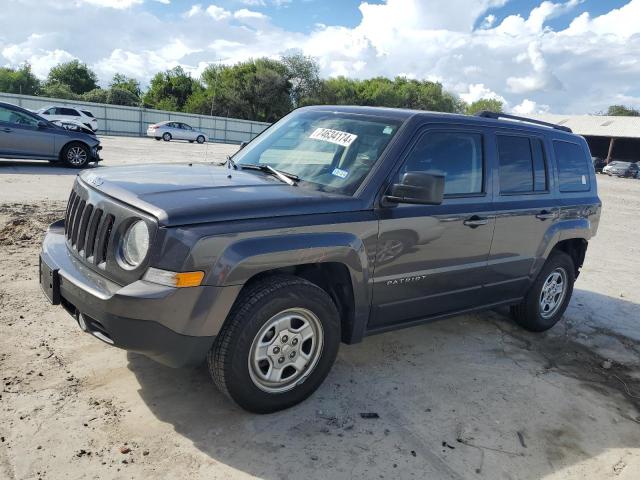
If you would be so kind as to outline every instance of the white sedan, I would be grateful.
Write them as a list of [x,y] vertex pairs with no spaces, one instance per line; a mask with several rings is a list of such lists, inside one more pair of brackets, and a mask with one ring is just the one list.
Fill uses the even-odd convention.
[[194,129],[185,123],[173,121],[165,121],[150,125],[147,130],[147,136],[155,138],[157,140],[161,139],[165,141],[178,140],[186,140],[192,143],[195,141],[200,144],[204,143],[208,139],[205,133]]

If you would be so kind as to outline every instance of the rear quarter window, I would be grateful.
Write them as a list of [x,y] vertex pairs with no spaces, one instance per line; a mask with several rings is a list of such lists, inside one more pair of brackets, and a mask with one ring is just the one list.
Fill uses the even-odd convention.
[[590,162],[581,146],[575,143],[563,141],[553,140],[553,146],[559,174],[559,190],[562,192],[575,192],[588,191],[590,188],[589,180]]

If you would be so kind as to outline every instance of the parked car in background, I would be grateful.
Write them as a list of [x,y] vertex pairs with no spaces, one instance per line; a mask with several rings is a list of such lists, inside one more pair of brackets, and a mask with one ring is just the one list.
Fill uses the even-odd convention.
[[637,163],[626,161],[613,161],[604,167],[602,171],[606,174],[612,176],[624,177],[637,178],[639,175],[639,168]]
[[593,166],[596,173],[602,173],[603,168],[606,166],[606,161],[603,159],[599,157],[592,157]]
[[99,140],[95,136],[79,131],[75,131],[53,123],[28,110],[8,103],[0,102],[0,158],[48,160],[54,162],[61,162],[72,168],[84,168],[91,162],[100,162],[99,152],[101,148]]
[[152,137],[159,141],[161,139],[165,141],[178,140],[186,140],[191,143],[196,142],[200,144],[204,143],[207,139],[207,135],[205,133],[195,129],[189,125],[181,122],[171,121],[164,121],[149,126],[147,130],[147,136]]
[[50,121],[59,120],[71,120],[79,122],[90,128],[95,133],[98,129],[98,124],[97,120],[92,113],[88,110],[81,109],[76,107],[64,106],[50,106],[39,109],[35,112]]

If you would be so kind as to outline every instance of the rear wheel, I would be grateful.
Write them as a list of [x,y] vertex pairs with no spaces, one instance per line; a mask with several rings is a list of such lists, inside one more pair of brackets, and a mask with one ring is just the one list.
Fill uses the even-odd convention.
[[572,294],[575,277],[575,269],[573,261],[569,255],[560,251],[554,251],[548,258],[538,276],[522,302],[511,309],[513,317],[518,324],[529,331],[540,332],[550,329],[558,322],[566,310]]
[[169,133],[167,132],[163,134],[162,139],[167,142],[171,140],[172,139],[172,135]]
[[244,290],[231,311],[208,356],[208,364],[211,375],[218,388],[243,408],[256,413],[269,413],[290,407],[304,400],[318,388],[330,370],[337,354],[340,338],[340,323],[336,306],[326,292],[314,284],[296,276],[278,275],[259,280]]
[[203,135],[199,135],[201,136],[198,136],[196,140],[198,144],[203,144],[205,141],[206,140],[204,136]]
[[159,141],[163,138],[160,137],[154,137],[156,141]]
[[68,167],[75,168],[85,168],[89,162],[91,157],[89,149],[86,145],[78,142],[74,142],[65,146],[61,154],[62,159]]

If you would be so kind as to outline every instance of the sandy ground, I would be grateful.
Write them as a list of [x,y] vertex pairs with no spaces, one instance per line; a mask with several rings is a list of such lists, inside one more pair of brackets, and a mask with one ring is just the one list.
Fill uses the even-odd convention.
[[[565,318],[547,334],[530,334],[514,326],[505,311],[489,311],[372,337],[355,346],[342,346],[336,365],[319,391],[301,405],[284,412],[265,416],[248,415],[216,392],[205,369],[170,370],[140,356],[109,347],[82,332],[64,311],[47,303],[37,285],[37,253],[45,224],[61,216],[75,172],[43,165],[0,161],[0,366],[3,382],[0,404],[0,478],[16,479],[241,478],[288,479],[308,478],[557,479],[640,479],[640,256],[640,181],[598,177],[604,208],[599,234],[590,244],[586,262]],[[141,139],[104,138],[104,167],[134,161],[201,160],[206,147]],[[208,145],[209,160],[222,160],[235,146]],[[362,419],[363,412],[376,412],[380,418]]]

